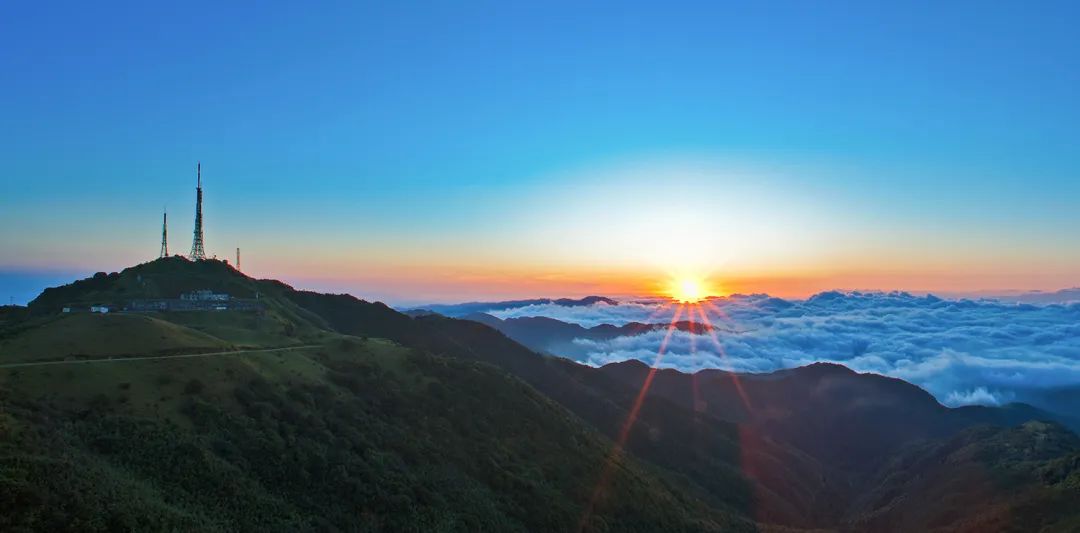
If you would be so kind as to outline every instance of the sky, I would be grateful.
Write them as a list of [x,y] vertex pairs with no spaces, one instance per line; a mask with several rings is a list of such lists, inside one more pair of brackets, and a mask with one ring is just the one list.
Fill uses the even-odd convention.
[[0,5],[0,161],[0,297],[21,302],[55,280],[120,269],[158,256],[162,209],[169,210],[171,252],[190,250],[196,161],[202,161],[207,252],[231,259],[240,246],[243,269],[251,275],[398,304],[544,296],[655,294],[671,276],[707,278],[715,293],[762,292],[798,299],[829,289],[895,289],[954,293],[1062,288],[1080,285],[1080,44],[1073,32],[1080,8],[1075,2],[771,2],[737,3],[473,2],[297,3],[13,2]]

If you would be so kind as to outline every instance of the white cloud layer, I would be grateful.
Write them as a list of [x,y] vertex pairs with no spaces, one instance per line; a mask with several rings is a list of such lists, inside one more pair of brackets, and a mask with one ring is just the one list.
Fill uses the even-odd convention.
[[[897,377],[922,386],[947,405],[979,404],[994,405],[1018,399],[1017,391],[1044,387],[1080,384],[1080,304],[1038,306],[983,300],[944,300],[932,296],[918,297],[905,293],[853,293],[826,292],[804,301],[787,301],[762,295],[739,296],[717,299],[703,307],[710,321],[719,328],[716,344],[710,336],[675,331],[659,365],[691,372],[708,367],[747,372],[764,372],[822,361],[838,362],[860,372],[872,372]],[[656,323],[671,320],[672,309],[660,311],[661,303],[637,302],[614,306],[605,304],[577,307],[538,305],[492,311],[497,317],[545,316],[589,327],[604,323],[619,325],[634,321]],[[653,364],[666,331],[654,331],[646,334],[596,341],[577,338],[566,355],[595,366],[634,358]]]

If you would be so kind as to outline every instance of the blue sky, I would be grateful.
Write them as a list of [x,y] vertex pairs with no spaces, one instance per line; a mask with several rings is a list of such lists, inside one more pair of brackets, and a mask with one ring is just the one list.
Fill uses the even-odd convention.
[[[732,220],[703,202],[685,208],[695,213],[656,222],[693,220],[672,256],[690,247],[746,251],[735,258],[698,257],[695,266],[739,286],[777,287],[774,277],[788,279],[791,294],[833,287],[894,289],[958,289],[1049,288],[1076,284],[1080,273],[1080,105],[1080,42],[1073,36],[1080,6],[1067,2],[829,3],[538,3],[530,7],[502,2],[328,3],[312,6],[276,1],[223,7],[215,3],[15,2],[0,7],[0,99],[0,152],[6,169],[0,207],[0,272],[115,270],[156,255],[161,208],[170,209],[173,251],[189,248],[195,160],[204,161],[209,249],[224,256],[240,245],[254,274],[398,301],[529,294],[558,295],[614,288],[682,265],[634,266],[634,250],[585,253],[628,225],[604,220],[649,219],[654,188],[707,187],[720,197],[754,179],[761,187],[729,197],[735,204],[772,205]],[[711,241],[712,228],[780,220],[793,212],[805,216],[767,229],[762,238],[787,243],[786,227],[815,228],[813,251],[768,254],[732,239]],[[563,217],[577,221],[579,253],[555,245],[568,240],[536,229]],[[620,212],[608,213],[610,190],[624,192]],[[708,168],[689,177],[675,169]]]

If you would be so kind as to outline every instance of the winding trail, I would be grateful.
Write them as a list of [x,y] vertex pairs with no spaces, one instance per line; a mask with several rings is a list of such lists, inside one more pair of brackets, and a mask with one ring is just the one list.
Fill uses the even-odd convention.
[[121,362],[187,358],[193,358],[217,356],[237,355],[257,353],[269,353],[292,350],[317,348],[323,345],[314,343],[313,345],[301,345],[275,348],[238,350],[215,352],[150,356],[125,357],[121,356],[92,359],[79,359],[8,363],[0,364],[0,369],[55,365]]

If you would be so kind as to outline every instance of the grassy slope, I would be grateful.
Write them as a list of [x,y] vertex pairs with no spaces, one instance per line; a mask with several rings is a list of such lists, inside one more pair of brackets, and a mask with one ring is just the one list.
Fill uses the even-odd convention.
[[0,338],[0,363],[6,363],[88,357],[138,355],[230,349],[231,344],[213,336],[150,316],[142,315],[94,314],[80,313],[58,317],[38,326],[20,331],[6,338]]
[[[0,529],[118,529],[285,530],[329,528],[416,531],[572,531],[609,448],[604,438],[530,387],[487,365],[426,355],[383,341],[342,337],[321,349],[281,353],[0,370],[0,503]],[[752,529],[748,522],[705,506],[644,465],[628,460],[612,479],[610,500],[617,503],[600,511],[589,524],[595,531]]]
[[282,346],[319,341],[323,336],[321,332],[308,331],[301,337],[295,334],[296,328],[289,324],[297,322],[284,319],[278,313],[232,312],[201,311],[203,312],[175,312],[154,315],[161,319],[226,341],[239,347],[257,347]]

